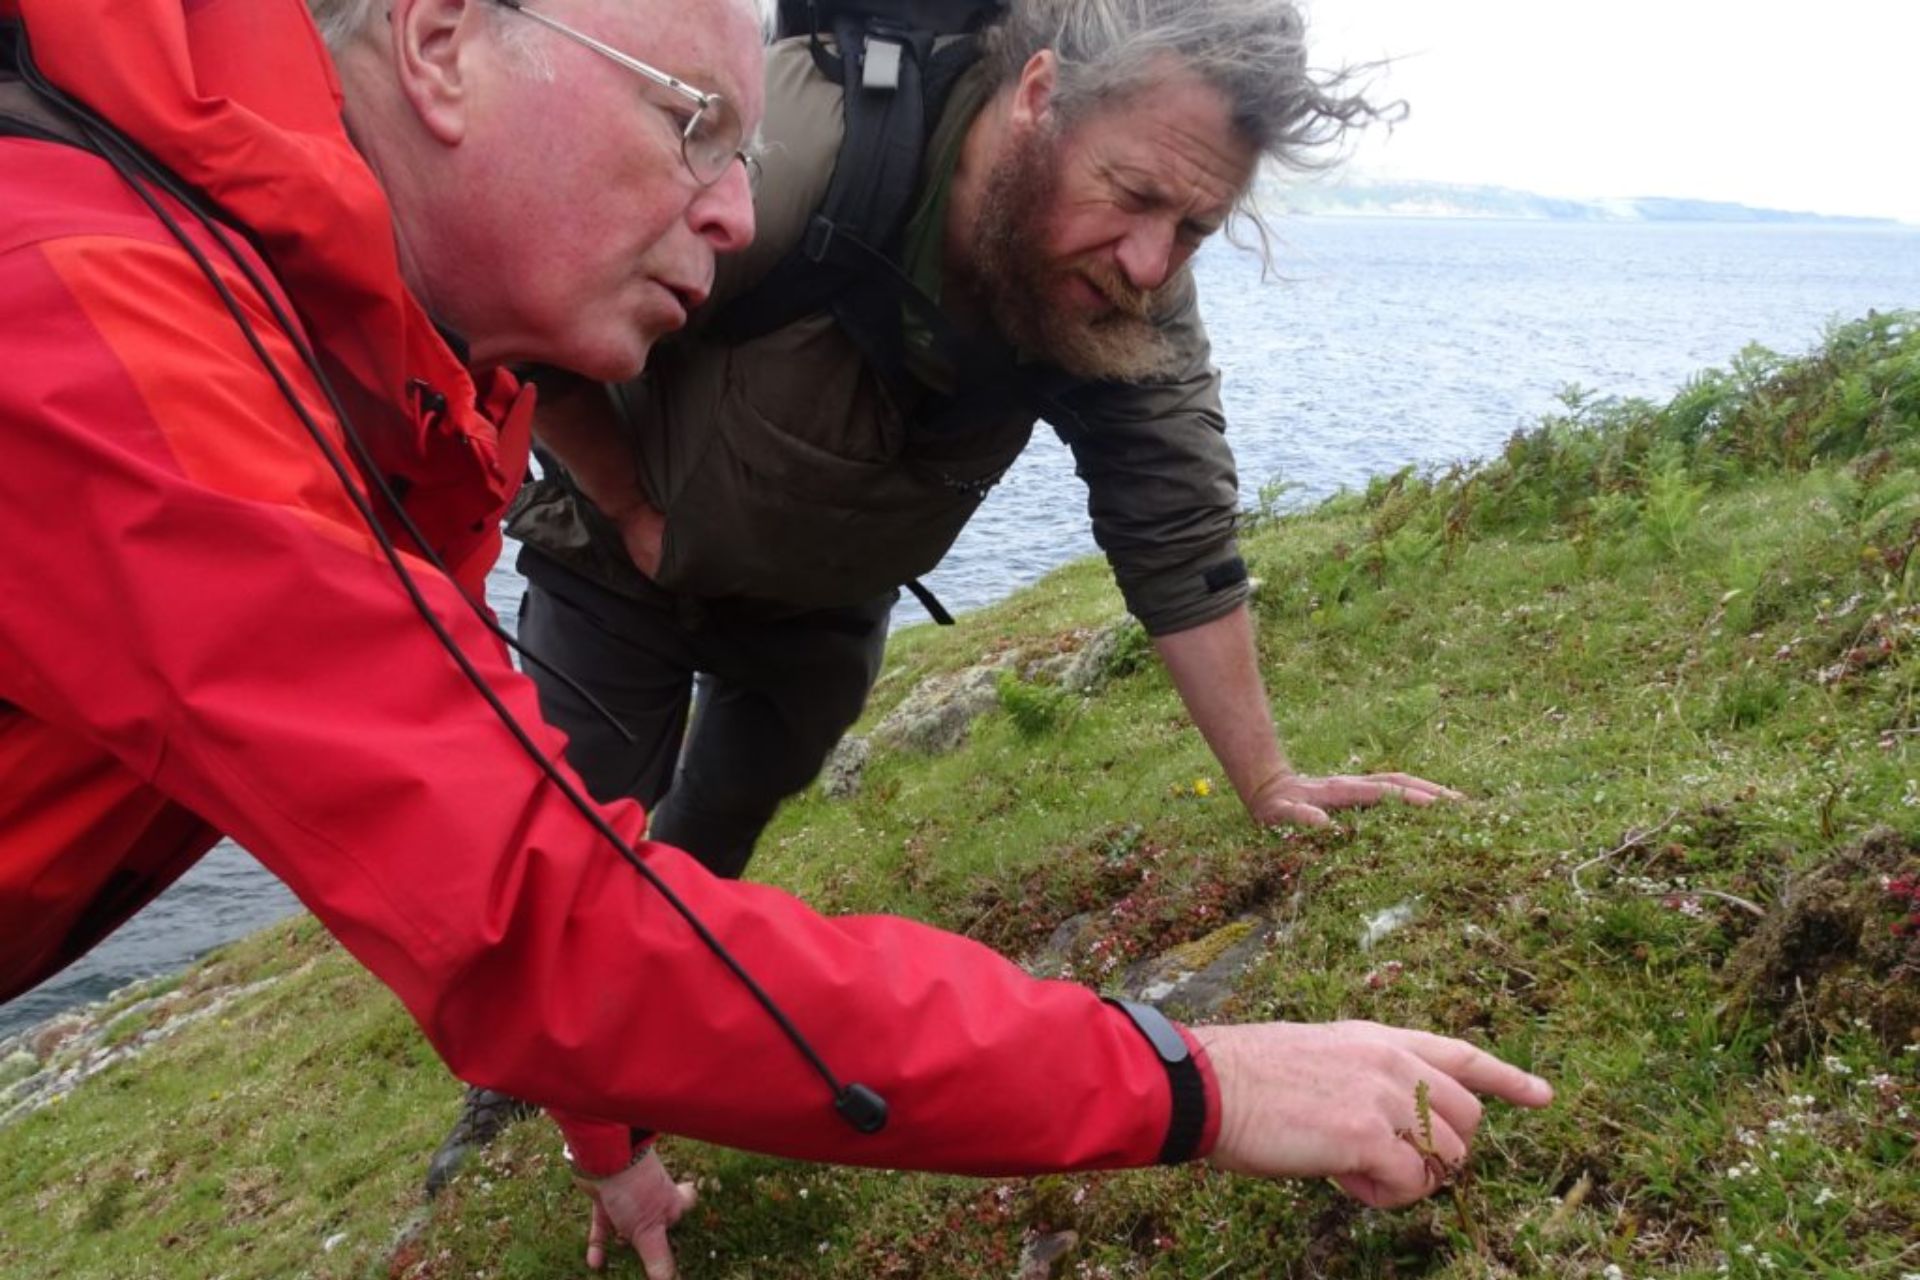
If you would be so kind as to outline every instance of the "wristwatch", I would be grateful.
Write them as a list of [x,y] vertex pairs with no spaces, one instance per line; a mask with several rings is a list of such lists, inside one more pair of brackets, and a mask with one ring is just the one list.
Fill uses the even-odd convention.
[[1173,1023],[1156,1008],[1140,1002],[1110,998],[1105,1001],[1126,1014],[1158,1056],[1169,1078],[1171,1109],[1167,1133],[1157,1160],[1162,1164],[1178,1164],[1193,1159],[1206,1125],[1205,1082],[1187,1043]]

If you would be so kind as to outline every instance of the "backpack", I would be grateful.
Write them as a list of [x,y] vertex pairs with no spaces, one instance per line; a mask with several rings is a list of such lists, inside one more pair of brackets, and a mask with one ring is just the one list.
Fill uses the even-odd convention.
[[827,192],[800,241],[759,283],[728,305],[709,331],[732,344],[768,334],[808,315],[828,310],[884,380],[895,385],[904,375],[903,307],[914,307],[940,328],[936,306],[902,274],[897,257],[930,137],[955,81],[980,55],[975,34],[1001,12],[1005,0],[778,0],[777,37],[807,37],[814,62],[823,75],[843,87],[845,130]]

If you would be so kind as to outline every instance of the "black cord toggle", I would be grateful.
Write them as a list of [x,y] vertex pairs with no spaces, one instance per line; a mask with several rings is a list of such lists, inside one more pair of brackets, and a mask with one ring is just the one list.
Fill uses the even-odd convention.
[[854,1083],[842,1087],[834,1102],[835,1110],[854,1128],[865,1135],[879,1132],[887,1122],[889,1110],[888,1104],[882,1096],[864,1084]]

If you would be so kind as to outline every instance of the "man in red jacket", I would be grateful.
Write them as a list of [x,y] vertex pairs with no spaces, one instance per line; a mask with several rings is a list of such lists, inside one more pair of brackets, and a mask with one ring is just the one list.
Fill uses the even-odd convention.
[[677,850],[647,842],[638,805],[589,803],[477,600],[498,548],[497,516],[523,471],[531,396],[502,367],[547,362],[600,380],[629,377],[710,286],[714,254],[743,246],[753,231],[740,150],[761,110],[755,20],[737,0],[323,0],[331,56],[298,0],[0,0],[0,441],[0,893],[0,999],[23,991],[84,952],[228,833],[284,880],[352,953],[395,991],[457,1075],[549,1107],[601,1209],[664,1276],[675,1189],[630,1135],[638,1125],[794,1157],[980,1174],[1120,1166],[1198,1158],[1262,1176],[1333,1176],[1371,1204],[1399,1204],[1432,1190],[1421,1156],[1400,1138],[1426,1081],[1441,1155],[1459,1158],[1481,1117],[1476,1092],[1542,1106],[1547,1085],[1459,1041],[1362,1024],[1184,1028],[1065,983],[1036,981],[976,943],[895,918],[824,919],[773,888],[716,880]]

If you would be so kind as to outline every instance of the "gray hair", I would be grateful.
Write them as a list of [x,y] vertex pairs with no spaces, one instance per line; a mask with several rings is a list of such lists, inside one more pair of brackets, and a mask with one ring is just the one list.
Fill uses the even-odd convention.
[[1063,128],[1103,105],[1118,102],[1164,79],[1170,64],[1191,72],[1226,95],[1235,128],[1267,157],[1294,169],[1320,169],[1339,157],[1314,154],[1341,140],[1349,128],[1375,121],[1393,122],[1405,115],[1405,103],[1376,106],[1355,85],[1372,67],[1317,72],[1308,68],[1305,18],[1294,0],[1011,0],[1005,13],[984,34],[983,58],[999,88],[1015,82],[1032,55],[1050,48],[1059,60],[1058,84],[1051,102]]
[[309,11],[325,43],[330,50],[337,52],[370,25],[376,13],[385,14],[385,0],[308,0]]
[[[389,12],[388,0],[307,0],[309,11],[329,51],[337,54],[376,23],[385,21]],[[550,79],[554,76],[551,67],[534,42],[540,37],[533,24],[518,20],[507,26],[505,6],[487,3],[488,18],[494,22],[503,45],[522,70],[536,78]]]

